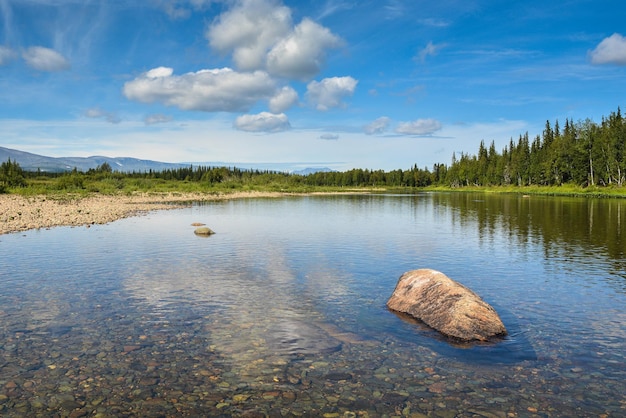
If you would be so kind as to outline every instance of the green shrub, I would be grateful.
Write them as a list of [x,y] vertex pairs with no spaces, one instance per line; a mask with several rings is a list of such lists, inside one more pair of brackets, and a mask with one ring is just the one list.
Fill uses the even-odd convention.
[[26,183],[23,169],[20,166],[17,162],[12,162],[9,158],[7,162],[3,162],[0,166],[0,193],[6,193],[9,187],[25,187]]

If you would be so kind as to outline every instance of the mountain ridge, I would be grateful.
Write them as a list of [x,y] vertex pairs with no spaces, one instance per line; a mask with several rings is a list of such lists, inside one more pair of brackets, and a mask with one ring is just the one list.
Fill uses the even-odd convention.
[[[18,163],[23,170],[33,172],[63,173],[76,169],[83,172],[96,168],[104,163],[109,164],[114,171],[127,172],[137,172],[160,171],[171,169],[185,168],[191,166],[231,167],[235,166],[246,169],[268,169],[261,166],[268,166],[262,163],[256,165],[252,164],[245,164],[239,165],[235,164],[210,162],[202,163],[191,163],[187,162],[179,163],[173,163],[127,157],[90,156],[86,157],[50,157],[0,146],[0,162],[5,162],[9,159]],[[300,170],[292,170],[291,173],[305,175],[320,171],[334,171],[326,167],[307,167]],[[283,171],[275,168],[270,171]]]

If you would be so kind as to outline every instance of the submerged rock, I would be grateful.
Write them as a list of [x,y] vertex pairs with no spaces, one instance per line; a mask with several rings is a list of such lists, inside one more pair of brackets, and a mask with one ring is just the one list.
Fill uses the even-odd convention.
[[422,321],[432,328],[447,336],[466,341],[486,341],[496,336],[503,336],[508,333],[496,311],[471,290],[438,271],[429,269],[420,269],[404,273],[400,278],[392,295],[386,304],[390,310],[406,313]]
[[327,334],[323,329],[302,320],[287,318],[275,318],[273,323],[269,328],[265,337],[268,348],[273,352],[277,354],[296,355],[318,355],[321,353],[329,353],[341,350],[342,346],[342,342]]
[[194,233],[197,235],[206,236],[216,233],[209,228],[207,227],[199,227],[195,229]]

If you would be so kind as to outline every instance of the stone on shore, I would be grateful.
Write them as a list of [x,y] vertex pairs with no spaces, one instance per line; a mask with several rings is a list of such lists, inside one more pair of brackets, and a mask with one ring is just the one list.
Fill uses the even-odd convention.
[[204,236],[208,236],[213,234],[216,233],[209,228],[207,227],[199,227],[195,229],[194,233],[197,235]]
[[405,313],[420,320],[432,328],[447,336],[464,341],[486,341],[496,336],[503,336],[508,333],[496,311],[471,290],[438,271],[429,269],[420,269],[404,273],[400,278],[392,295],[386,305],[391,310]]

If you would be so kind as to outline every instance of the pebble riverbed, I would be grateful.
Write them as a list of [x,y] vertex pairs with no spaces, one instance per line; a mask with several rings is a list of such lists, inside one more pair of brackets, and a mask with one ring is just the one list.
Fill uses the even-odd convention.
[[91,194],[87,196],[74,195],[51,196],[38,195],[32,196],[25,196],[9,194],[0,194],[0,234],[59,226],[90,226],[96,224],[104,224],[124,218],[155,210],[174,209],[189,205],[193,202],[200,202],[224,199],[230,199],[256,197],[279,197],[281,193],[261,192],[237,192],[226,194],[174,193],[138,193],[114,195]]
[[[328,336],[330,343],[320,352],[272,352],[276,344],[263,337],[263,329],[251,331],[257,324],[216,324],[210,315],[201,315],[182,308],[166,317],[155,317],[153,313],[114,305],[116,297],[100,300],[87,320],[74,305],[75,318],[68,318],[68,325],[39,323],[23,324],[13,320],[24,307],[17,304],[0,313],[0,390],[0,415],[4,417],[87,417],[138,416],[164,417],[195,416],[289,417],[297,416],[322,417],[473,417],[618,416],[626,411],[626,398],[619,384],[612,386],[605,380],[574,365],[559,363],[559,353],[551,353],[547,359],[511,364],[475,365],[457,361],[428,348],[390,338],[380,341],[364,340],[333,325],[335,337]],[[253,339],[237,339],[237,334],[255,332]],[[237,341],[252,341],[251,346],[233,346]],[[623,361],[623,353],[616,355],[614,361]],[[614,379],[626,379],[626,372]]]

